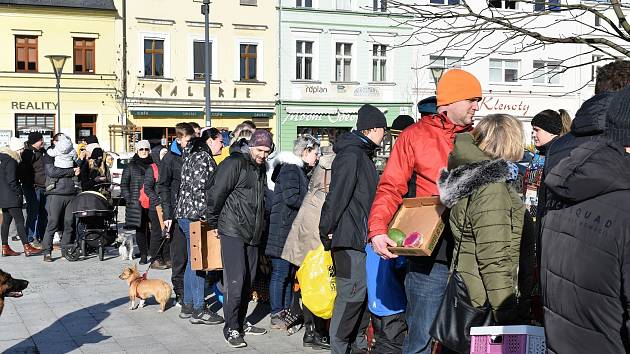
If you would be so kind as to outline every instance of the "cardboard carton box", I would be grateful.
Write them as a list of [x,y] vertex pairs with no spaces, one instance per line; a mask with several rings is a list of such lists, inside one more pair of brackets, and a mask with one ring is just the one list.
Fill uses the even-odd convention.
[[440,238],[445,225],[448,220],[444,220],[446,207],[440,203],[439,197],[419,197],[417,198],[408,198],[404,199],[402,204],[390,223],[389,228],[396,228],[408,235],[412,232],[418,232],[424,237],[420,246],[416,248],[404,247],[391,247],[387,248],[394,254],[408,256],[430,256],[434,250]]
[[190,244],[191,242],[190,252],[191,268],[194,270],[203,270],[208,271],[222,269],[221,251],[220,240],[209,231],[211,231],[207,226],[207,224],[198,221],[190,223]]

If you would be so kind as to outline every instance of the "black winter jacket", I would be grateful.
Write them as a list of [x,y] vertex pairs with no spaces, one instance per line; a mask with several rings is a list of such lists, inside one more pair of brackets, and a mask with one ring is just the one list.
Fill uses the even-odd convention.
[[282,254],[291,227],[304,198],[308,190],[308,179],[305,172],[302,159],[291,152],[281,152],[274,160],[274,174],[277,177],[271,179],[275,183],[270,217],[269,234],[266,246],[265,254],[269,256],[281,258]]
[[239,151],[234,151],[220,164],[215,173],[213,183],[208,194],[207,222],[211,229],[218,229],[221,236],[234,237],[239,237],[247,244],[255,246],[260,244],[265,224],[265,197],[266,182],[265,165],[258,165],[253,161],[249,152],[247,145],[241,147]]
[[75,184],[75,179],[74,168],[61,168],[54,166],[54,160],[49,163],[45,163],[46,177],[46,187],[47,185],[46,194],[49,195],[74,195],[79,193],[79,189]]
[[126,204],[125,213],[125,224],[127,228],[139,228],[141,225],[142,207],[139,200],[140,194],[140,190],[144,183],[145,172],[152,162],[151,158],[141,159],[136,153],[123,171],[120,185],[121,195],[124,199]]
[[46,184],[46,177],[44,163],[44,156],[47,152],[43,149],[36,150],[31,145],[27,145],[23,152],[21,157],[20,170],[20,179],[24,187],[32,188],[35,187],[45,188]]
[[541,281],[545,310],[545,328],[548,352],[553,353],[626,353],[630,351],[630,205],[630,156],[619,146],[611,142],[589,141],[574,149],[569,156],[558,163],[550,172],[545,181],[547,186],[558,198],[543,220]]
[[195,221],[205,219],[207,213],[208,197],[209,190],[211,186],[213,175],[217,165],[207,144],[199,139],[190,146],[185,148],[185,155],[182,172],[180,188],[175,215],[176,219],[184,218]]
[[21,208],[23,201],[23,191],[18,176],[18,165],[21,158],[17,152],[11,150],[7,147],[0,148],[0,208]]
[[171,145],[169,151],[164,157],[160,164],[159,171],[159,177],[157,185],[157,191],[160,198],[161,204],[163,210],[164,220],[173,220],[177,203],[180,187],[183,162],[182,150],[175,140]]
[[[353,132],[342,135],[333,147],[336,156],[333,162],[330,187],[324,204],[322,208],[319,226],[320,237],[325,249],[348,248],[363,252],[367,241],[368,227],[368,216],[375,196],[378,180],[378,174],[374,164],[372,158],[378,146],[358,131]],[[328,238],[329,233],[333,235],[332,242]]]

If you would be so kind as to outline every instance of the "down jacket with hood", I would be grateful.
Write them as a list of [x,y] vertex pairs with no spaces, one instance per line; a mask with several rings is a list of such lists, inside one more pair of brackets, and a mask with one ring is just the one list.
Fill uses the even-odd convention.
[[[523,274],[519,275],[519,264],[526,258],[532,265],[535,259],[535,236],[532,220],[516,190],[508,181],[512,168],[506,160],[492,160],[478,148],[469,133],[458,134],[448,165],[449,170],[442,171],[438,184],[442,203],[451,209],[449,222],[456,243],[461,242],[461,247],[457,269],[466,284],[472,304],[477,307],[481,307],[488,301],[492,308],[497,324],[503,325],[527,322],[526,313],[517,303],[519,297],[519,285],[524,285],[526,278]],[[533,294],[530,282],[526,292]],[[532,275],[534,266],[529,266],[528,270]],[[458,246],[453,251],[454,258]]]
[[309,251],[314,250],[321,245],[318,226],[319,226],[321,212],[329,186],[330,182],[332,163],[336,155],[331,153],[322,156],[313,171],[308,187],[308,191],[294,220],[287,238],[281,257],[295,265],[300,267]]
[[20,155],[7,147],[0,148],[0,208],[21,208],[23,201],[23,191],[18,176],[18,166],[20,162]]
[[630,156],[616,143],[605,141],[589,141],[577,147],[550,171],[545,181],[547,187],[558,198],[548,210],[543,223],[541,277],[547,345],[549,353],[630,353],[630,202]]
[[120,184],[121,194],[126,203],[125,214],[125,226],[130,229],[141,227],[142,220],[142,207],[139,200],[140,196],[140,190],[142,187],[144,182],[145,172],[152,162],[151,157],[150,156],[144,159],[142,159],[136,153],[123,171]]
[[273,161],[271,168],[273,172],[272,177],[274,184],[274,188],[270,218],[269,230],[269,234],[266,246],[265,255],[275,257],[281,257],[292,224],[308,190],[308,180],[302,159],[291,152],[280,152]]
[[212,178],[217,165],[207,144],[200,139],[187,146],[184,150],[185,156],[182,170],[180,190],[175,213],[175,219],[185,218],[194,221],[205,219],[208,202],[208,193],[212,182]]
[[144,187],[144,191],[149,200],[149,210],[156,210],[156,206],[161,204],[157,190],[157,179],[159,176],[159,170],[161,162],[160,156],[160,152],[163,147],[159,145],[152,148],[151,152],[151,156],[154,164],[156,165],[158,172],[156,175],[152,166],[149,166],[145,172]]
[[266,164],[258,165],[252,158],[247,145],[243,142],[238,150],[234,150],[219,166],[215,172],[212,185],[208,193],[207,222],[210,229],[217,229],[222,237],[235,237],[240,238],[248,245],[256,246],[260,244],[266,224],[265,217]]
[[[378,181],[378,174],[372,159],[378,146],[364,135],[357,131],[353,131],[342,135],[332,148],[336,155],[333,162],[330,188],[322,208],[319,226],[320,238],[326,250],[349,248],[363,253],[367,242],[368,232],[368,217],[375,194]],[[327,237],[332,233],[332,241]]]

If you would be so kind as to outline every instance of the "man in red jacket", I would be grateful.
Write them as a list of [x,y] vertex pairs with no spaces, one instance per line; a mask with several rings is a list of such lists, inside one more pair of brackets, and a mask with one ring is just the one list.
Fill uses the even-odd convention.
[[[403,131],[395,144],[383,174],[380,180],[369,218],[369,237],[374,251],[384,259],[397,257],[386,248],[397,244],[387,236],[388,226],[404,197],[426,196],[439,195],[436,183],[440,169],[446,167],[448,156],[452,149],[455,135],[472,129],[473,116],[479,108],[478,103],[482,95],[480,82],[471,74],[461,69],[451,69],[444,74],[437,86],[437,114],[426,116]],[[452,250],[452,236],[447,227],[432,256],[428,257],[409,257],[408,271],[405,280],[405,290],[408,302],[406,316],[409,331],[404,348],[404,353],[431,353],[431,340],[429,329],[434,319],[442,299],[446,284]]]

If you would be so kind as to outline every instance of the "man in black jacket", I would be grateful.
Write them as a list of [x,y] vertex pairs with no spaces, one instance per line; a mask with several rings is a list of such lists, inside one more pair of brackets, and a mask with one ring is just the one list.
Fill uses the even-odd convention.
[[20,172],[23,190],[26,201],[27,210],[26,229],[29,241],[37,244],[41,244],[45,231],[47,223],[46,198],[46,177],[44,163],[44,156],[46,152],[42,145],[44,145],[43,136],[40,132],[29,132],[26,147],[22,154],[22,161],[20,167]]
[[365,249],[368,232],[367,220],[377,187],[378,175],[372,159],[383,138],[387,124],[384,114],[374,106],[364,105],[358,110],[357,130],[342,135],[333,147],[336,156],[333,162],[330,189],[322,209],[319,229],[322,242],[326,250],[332,250],[332,256],[335,267],[337,293],[330,328],[330,341],[332,353],[345,354],[351,345],[356,350],[367,350],[367,343],[364,334],[369,322],[369,315],[367,311],[366,271],[365,263],[366,259]]
[[223,279],[225,299],[223,308],[225,320],[224,335],[226,342],[233,348],[243,347],[247,345],[243,338],[245,334],[258,335],[265,334],[266,330],[255,327],[245,320],[253,280],[256,275],[258,259],[258,249],[265,225],[265,204],[264,200],[266,187],[265,161],[273,147],[271,134],[267,130],[259,129],[254,132],[249,142],[230,154],[219,166],[215,173],[213,185],[208,192],[207,222],[210,229],[214,231],[215,235],[220,236],[223,265]]
[[586,101],[578,113],[582,114],[587,111],[604,116],[606,124],[603,135],[583,142],[574,148],[548,172],[544,182],[553,198],[548,201],[547,213],[543,221],[541,279],[543,297],[547,348],[550,353],[622,353],[630,351],[630,335],[629,330],[630,302],[628,298],[630,291],[630,259],[626,253],[630,250],[630,160],[627,152],[630,148],[630,86],[616,93],[600,94]]
[[[187,242],[183,232],[174,220],[174,215],[180,188],[181,174],[183,162],[183,150],[195,134],[193,127],[186,123],[178,123],[175,128],[176,138],[172,143],[168,152],[164,157],[160,164],[157,188],[163,212],[163,218],[165,227],[169,229],[171,233],[170,251],[172,266],[172,274],[171,279],[176,297],[176,304],[182,306],[184,287],[184,274],[188,257]],[[187,311],[186,307],[182,307],[180,318],[190,318],[192,311]]]

